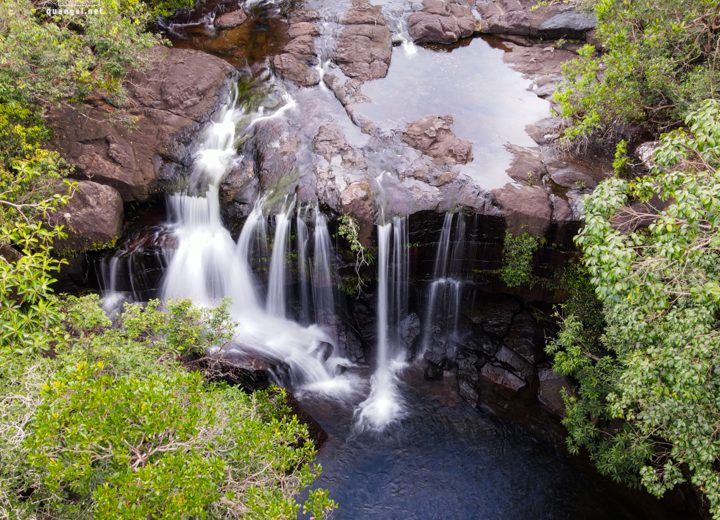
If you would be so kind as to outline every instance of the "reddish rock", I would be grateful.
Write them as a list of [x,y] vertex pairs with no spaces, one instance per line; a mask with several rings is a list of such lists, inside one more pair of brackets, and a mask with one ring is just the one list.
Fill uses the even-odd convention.
[[365,0],[354,0],[352,6],[341,21],[345,26],[339,39],[335,55],[336,62],[346,76],[364,81],[382,78],[387,74],[391,58],[391,34],[384,20],[380,6],[372,6]]
[[492,190],[497,203],[506,218],[508,229],[512,232],[518,234],[524,231],[537,236],[544,236],[552,219],[552,209],[547,192],[541,186],[517,186],[507,185],[503,188]]
[[432,43],[449,44],[472,35],[475,30],[475,19],[471,10],[467,7],[458,3],[439,0],[424,0],[424,6],[422,11],[410,15],[408,19],[408,27],[411,38],[417,43]]
[[[119,193],[112,187],[89,181],[80,181],[75,191],[67,204],[55,215],[51,219],[51,223],[63,225],[68,234],[67,238],[57,241],[55,245],[57,249],[62,250],[80,251],[96,247],[105,247],[110,245],[119,237],[122,230],[123,218],[123,202]],[[60,192],[65,192],[64,187]]]
[[216,18],[214,24],[217,28],[222,29],[227,29],[236,27],[244,23],[248,18],[246,13],[243,10],[239,9],[237,10],[225,13]]
[[410,124],[403,133],[403,141],[421,152],[434,158],[436,163],[458,164],[466,164],[472,160],[472,146],[470,142],[456,137],[450,128],[453,123],[453,118],[449,116],[428,116]]
[[480,374],[483,378],[495,384],[503,387],[511,391],[516,392],[526,386],[526,382],[510,371],[504,368],[494,365],[490,363],[486,363],[481,369]]
[[179,171],[191,164],[191,149],[200,128],[208,122],[225,99],[233,68],[223,60],[198,51],[157,47],[150,52],[150,63],[143,71],[130,74],[126,83],[127,102],[124,108],[125,121],[112,118],[118,113],[115,108],[96,100],[76,107],[62,106],[50,111],[47,121],[55,133],[51,145],[69,161],[77,165],[80,177],[114,187],[125,201],[144,200],[161,187],[161,183],[173,181]]

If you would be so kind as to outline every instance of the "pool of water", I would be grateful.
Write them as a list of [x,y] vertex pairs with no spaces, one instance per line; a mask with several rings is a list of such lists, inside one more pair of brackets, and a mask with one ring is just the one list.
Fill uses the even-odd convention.
[[440,382],[425,382],[417,370],[411,369],[405,376],[401,389],[409,412],[404,420],[389,427],[382,433],[359,433],[355,431],[351,408],[337,403],[303,400],[303,406],[328,432],[328,439],[320,450],[318,459],[324,471],[314,486],[329,489],[331,497],[341,505],[332,518],[341,519],[588,519],[614,519],[667,518],[656,502],[645,496],[624,496],[615,485],[600,477],[581,461],[571,458],[562,447],[531,433],[529,428],[488,413],[479,412],[460,400],[450,377]]
[[453,47],[415,48],[415,52],[409,52],[402,46],[395,46],[388,75],[384,78],[366,83],[362,90],[372,101],[358,105],[359,112],[384,130],[401,129],[411,122],[429,115],[451,115],[454,119],[453,130],[458,137],[472,141],[474,160],[462,170],[473,177],[480,186],[489,189],[500,187],[512,180],[505,173],[512,160],[512,154],[505,148],[508,143],[523,146],[536,146],[525,130],[526,126],[549,115],[549,103],[527,90],[531,83],[503,62],[503,50],[493,47],[483,39],[475,38]]

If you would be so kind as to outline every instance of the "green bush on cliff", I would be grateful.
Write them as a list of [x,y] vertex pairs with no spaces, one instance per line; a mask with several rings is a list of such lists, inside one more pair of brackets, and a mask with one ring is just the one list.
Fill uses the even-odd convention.
[[[319,469],[312,462],[316,450],[306,427],[291,413],[282,390],[274,389],[249,395],[234,387],[206,382],[199,372],[188,372],[178,360],[178,354],[222,341],[227,337],[229,318],[222,307],[212,311],[195,309],[186,302],[175,302],[164,312],[157,303],[127,306],[119,319],[121,327],[113,327],[95,297],[66,298],[62,305],[62,326],[67,335],[52,343],[52,356],[3,357],[0,366],[0,494],[0,516],[56,518],[295,518],[300,507],[293,497],[313,481]],[[305,507],[319,518],[333,506],[324,491],[313,493]]]
[[720,221],[720,101],[708,99],[686,117],[686,127],[666,134],[654,156],[655,165],[649,175],[632,180],[613,178],[606,181],[584,200],[585,224],[576,240],[582,251],[583,261],[601,308],[602,322],[593,323],[568,308],[558,337],[549,347],[557,371],[574,377],[580,385],[576,395],[566,396],[568,443],[572,451],[587,449],[601,471],[623,482],[640,485],[659,496],[683,481],[690,482],[707,497],[713,517],[720,518],[720,401]]
[[679,124],[697,102],[720,96],[720,2],[715,0],[594,0],[597,19],[597,36],[605,51],[599,54],[591,44],[581,48],[579,59],[569,62],[564,68],[566,82],[556,91],[555,98],[561,105],[561,115],[573,121],[567,132],[568,137],[591,134],[602,135],[621,133],[627,124],[640,125],[654,134]]

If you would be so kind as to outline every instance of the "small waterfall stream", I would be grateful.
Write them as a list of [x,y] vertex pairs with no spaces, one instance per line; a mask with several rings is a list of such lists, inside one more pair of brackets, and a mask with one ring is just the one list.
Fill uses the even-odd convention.
[[[462,293],[462,267],[465,243],[465,219],[461,212],[454,214],[449,212],[445,215],[437,248],[434,267],[433,278],[428,287],[427,293],[422,340],[422,352],[428,351],[432,342],[441,341],[450,346],[457,340]],[[456,221],[454,240],[451,241],[453,226],[453,221]]]
[[[351,365],[348,360],[334,355],[330,336],[317,325],[303,326],[286,318],[289,240],[295,201],[288,197],[274,217],[274,235],[265,305],[261,301],[261,286],[256,280],[251,266],[253,251],[265,235],[264,197],[260,199],[247,219],[236,244],[222,223],[219,204],[219,184],[238,158],[235,149],[237,129],[244,115],[232,100],[222,111],[221,115],[207,130],[197,153],[190,191],[170,197],[172,226],[177,242],[176,249],[168,251],[169,263],[163,285],[163,299],[189,298],[198,305],[212,306],[229,297],[231,313],[238,325],[233,345],[240,349],[285,365],[293,387],[326,393],[341,394],[352,391],[352,378],[341,374],[343,367]],[[262,118],[276,117],[287,109],[286,105],[273,115],[260,114]],[[321,244],[326,242],[327,231],[321,232]],[[327,248],[315,246],[327,257]],[[329,265],[327,258],[320,264]]]

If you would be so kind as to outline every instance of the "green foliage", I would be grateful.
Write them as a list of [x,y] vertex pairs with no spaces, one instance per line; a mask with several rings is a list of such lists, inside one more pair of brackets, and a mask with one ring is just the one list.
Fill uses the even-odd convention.
[[557,370],[579,380],[579,394],[567,397],[569,442],[571,449],[587,448],[601,471],[625,482],[639,483],[658,496],[687,479],[708,497],[712,516],[720,518],[720,441],[717,434],[720,423],[720,330],[717,319],[720,304],[720,102],[709,99],[686,117],[687,128],[665,134],[654,157],[655,164],[649,175],[634,180],[608,179],[584,200],[586,223],[576,240],[584,255],[584,264],[602,308],[603,334],[589,333],[581,316],[567,312],[559,338],[550,346]]
[[129,71],[144,64],[143,51],[160,41],[157,37],[143,30],[151,17],[146,5],[135,0],[100,0],[96,2],[103,14],[47,17],[44,10],[37,10],[31,0],[10,0],[0,4],[0,99],[8,95],[44,105],[61,101],[83,99],[95,90],[112,93],[120,90],[122,80]]
[[182,9],[190,9],[196,4],[195,0],[145,0],[145,3],[150,11],[150,14],[154,17],[161,16],[165,17],[171,15],[175,12]]
[[369,266],[375,261],[371,251],[364,246],[360,240],[359,235],[359,225],[351,215],[345,214],[338,219],[338,235],[344,239],[347,243],[351,252],[355,255],[354,267],[356,276],[353,281],[345,279],[341,281],[343,291],[347,294],[360,294],[367,281],[363,280],[362,272],[363,268]]
[[513,288],[522,286],[531,287],[536,282],[533,272],[533,257],[536,250],[544,243],[544,239],[532,235],[524,231],[518,234],[507,231],[505,235],[503,246],[503,266],[500,273],[502,281],[509,287]]
[[598,54],[593,46],[587,45],[579,51],[579,58],[564,65],[565,83],[558,88],[554,98],[561,105],[561,115],[572,119],[572,125],[565,134],[570,137],[621,130],[625,124],[644,124],[652,131],[680,124],[692,106],[702,100],[720,96],[720,34],[717,29],[720,18],[720,2],[716,0],[596,0],[595,7],[598,22],[596,33],[606,52]]
[[[205,382],[200,372],[187,372],[177,358],[177,354],[206,347],[227,336],[228,317],[225,309],[197,310],[185,302],[170,303],[165,311],[154,301],[144,308],[138,304],[126,306],[115,328],[100,308],[97,296],[65,299],[61,321],[68,337],[54,348],[55,359],[2,357],[0,392],[0,480],[0,515],[54,518],[295,518],[300,507],[293,496],[313,481],[320,468],[311,463],[316,451],[307,428],[291,412],[282,390],[273,389],[248,395],[237,388]],[[324,491],[315,491],[302,507],[320,517],[335,506]]]

